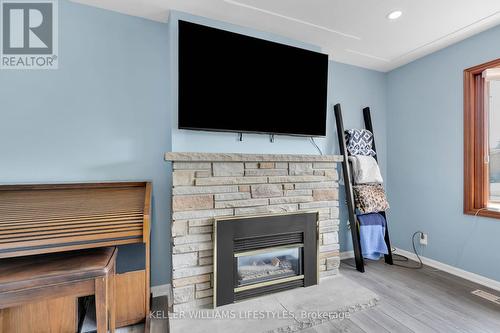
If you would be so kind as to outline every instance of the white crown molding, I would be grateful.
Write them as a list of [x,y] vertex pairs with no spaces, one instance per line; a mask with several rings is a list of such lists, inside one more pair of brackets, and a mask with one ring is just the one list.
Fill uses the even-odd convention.
[[351,53],[359,55],[365,57],[377,60],[388,63],[392,62],[391,61],[391,60],[366,53],[365,53],[350,49],[345,49],[345,51]]
[[272,11],[267,10],[257,7],[249,5],[233,0],[222,0],[229,4],[252,10],[284,19],[315,28],[343,36],[343,37],[350,38],[356,40],[361,40],[361,37],[346,33],[323,26],[319,25],[306,21]]
[[[385,10],[393,9],[388,3],[379,5],[375,10],[374,5],[359,0],[347,3],[340,0],[333,0],[328,2],[318,1],[305,4],[303,8],[309,15],[301,16],[299,0],[289,4],[286,0],[270,5],[270,2],[253,0],[128,0],[72,0],[70,1],[167,23],[170,11],[177,11],[248,28],[267,32],[319,47],[335,61],[378,71],[388,72],[500,24],[500,4],[495,4],[493,0],[481,0],[477,3],[461,2],[456,14],[446,18],[447,5],[453,6],[453,1],[447,0],[438,7],[431,0],[421,1],[411,6],[413,10],[402,8],[406,15],[393,24],[398,33],[387,28],[387,20],[381,13]],[[429,9],[437,7],[441,16],[435,15],[426,23],[425,9]],[[343,23],[339,24],[335,19],[335,8],[342,12]],[[426,29],[415,37],[415,31],[419,29],[421,23]],[[325,10],[332,16],[332,21],[324,20]],[[381,38],[392,43],[382,43],[376,42]],[[358,24],[364,20],[368,20],[366,27]],[[436,25],[436,31],[427,28]],[[290,7],[299,6],[293,10],[286,10]],[[371,10],[360,11],[360,7]],[[414,22],[405,25],[404,22]]]

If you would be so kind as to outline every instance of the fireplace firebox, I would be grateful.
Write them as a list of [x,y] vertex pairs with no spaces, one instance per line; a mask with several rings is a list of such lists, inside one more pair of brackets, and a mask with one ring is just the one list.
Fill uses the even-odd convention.
[[316,212],[311,212],[239,218],[231,218],[219,219],[215,221],[214,235],[215,242],[214,253],[215,268],[214,275],[214,306],[220,306],[244,299],[298,287],[306,287],[318,283],[318,228],[317,223],[318,217]]

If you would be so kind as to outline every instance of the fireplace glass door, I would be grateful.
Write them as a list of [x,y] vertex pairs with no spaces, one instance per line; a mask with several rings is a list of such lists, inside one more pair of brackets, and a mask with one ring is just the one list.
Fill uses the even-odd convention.
[[235,269],[236,271],[235,288],[253,285],[258,286],[266,282],[293,277],[299,277],[303,275],[302,268],[303,244],[294,244],[292,245],[280,246],[235,253]]
[[214,305],[219,306],[276,292],[314,285],[318,283],[318,212],[305,213],[279,214],[274,215],[221,219],[215,221],[214,278],[215,282],[214,295]]

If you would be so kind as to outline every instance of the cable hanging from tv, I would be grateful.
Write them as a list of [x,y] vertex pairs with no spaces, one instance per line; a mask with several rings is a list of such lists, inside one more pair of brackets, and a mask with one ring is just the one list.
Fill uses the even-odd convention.
[[319,146],[316,143],[314,139],[314,137],[310,137],[310,140],[313,145],[318,151],[320,155],[323,155],[323,153]]

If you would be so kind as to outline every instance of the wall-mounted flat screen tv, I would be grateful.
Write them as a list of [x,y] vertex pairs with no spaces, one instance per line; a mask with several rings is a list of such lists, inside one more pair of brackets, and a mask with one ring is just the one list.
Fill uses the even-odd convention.
[[328,56],[324,54],[184,21],[179,21],[178,78],[178,128],[185,129],[242,132],[250,132],[310,136],[326,136],[326,126],[328,65]]

